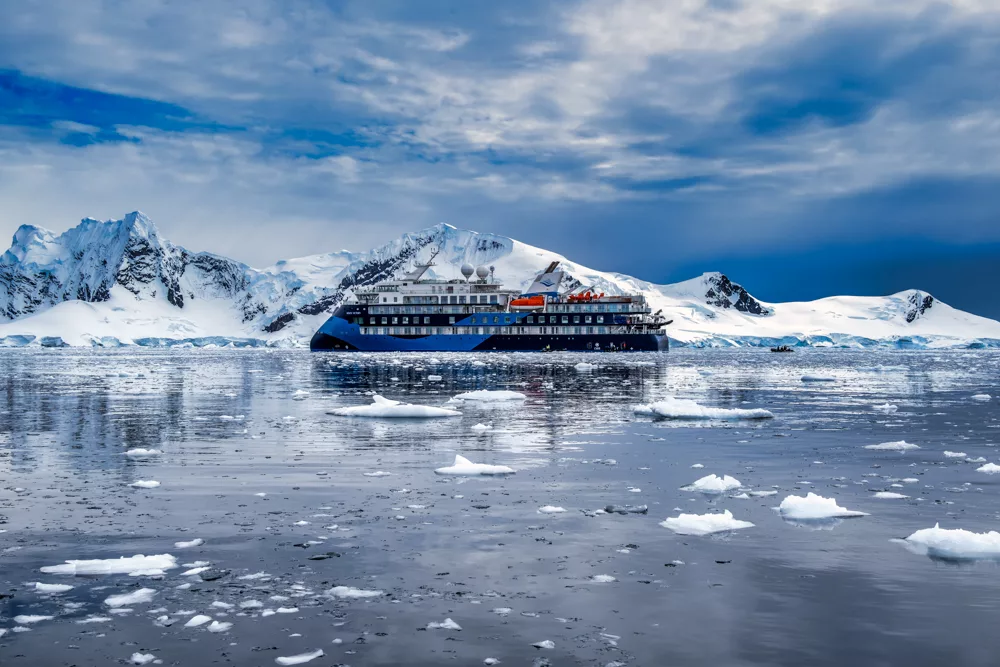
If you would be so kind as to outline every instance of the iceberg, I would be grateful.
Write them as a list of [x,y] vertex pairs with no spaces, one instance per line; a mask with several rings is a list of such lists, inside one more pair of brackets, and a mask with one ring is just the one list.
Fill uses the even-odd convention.
[[388,399],[376,394],[373,398],[373,403],[367,405],[338,408],[330,412],[330,415],[375,418],[414,418],[418,419],[461,416],[460,412],[449,409],[429,406],[406,404],[399,401]]
[[668,518],[658,525],[669,529],[680,535],[702,536],[754,527],[754,523],[735,519],[729,509],[720,514],[706,514],[702,515],[681,513],[678,517]]
[[859,517],[869,515],[864,512],[849,510],[838,505],[835,499],[823,497],[810,492],[804,497],[789,495],[781,503],[778,509],[782,517],[790,520],[799,521],[824,520],[829,519]]
[[884,451],[897,451],[901,452],[915,450],[921,448],[917,445],[913,444],[900,440],[902,441],[896,441],[870,445],[866,445],[864,448],[869,450]]
[[729,420],[753,420],[770,419],[775,416],[770,411],[762,409],[746,409],[707,407],[699,404],[692,400],[669,397],[664,400],[648,404],[632,406],[634,414],[649,415],[666,419],[675,419],[698,420],[702,419]]
[[714,474],[710,474],[697,480],[691,484],[680,488],[681,490],[698,492],[706,494],[721,494],[739,488],[743,485],[736,479],[727,475],[720,477]]
[[67,560],[64,564],[42,567],[40,571],[47,574],[78,575],[78,576],[95,575],[124,574],[141,571],[156,570],[165,570],[177,567],[176,557],[168,554],[162,554],[152,556],[138,555],[113,559],[77,560]]
[[932,528],[918,530],[901,541],[911,552],[946,560],[1000,560],[1000,533],[993,531],[978,533],[962,529],[941,529],[938,523]]
[[436,469],[436,474],[464,476],[489,475],[503,475],[517,472],[508,466],[477,463],[474,463],[462,456],[456,455],[453,465]]

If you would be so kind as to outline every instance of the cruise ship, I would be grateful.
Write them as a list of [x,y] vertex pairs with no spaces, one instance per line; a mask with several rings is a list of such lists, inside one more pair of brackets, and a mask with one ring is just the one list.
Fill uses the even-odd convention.
[[418,263],[401,278],[356,289],[353,297],[338,308],[313,336],[310,347],[314,351],[417,351],[424,352],[511,351],[590,351],[601,352],[666,351],[670,345],[664,330],[670,322],[650,309],[643,295],[606,295],[579,288],[566,293],[559,293],[564,274],[553,261],[524,292],[506,289],[494,277],[493,267],[462,265],[463,279],[448,280],[424,279],[424,275],[433,264],[434,255],[427,263]]

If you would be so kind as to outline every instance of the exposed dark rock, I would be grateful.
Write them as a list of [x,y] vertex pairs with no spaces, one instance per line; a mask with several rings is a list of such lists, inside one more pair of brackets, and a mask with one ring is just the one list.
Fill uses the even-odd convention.
[[716,274],[708,278],[709,287],[706,293],[706,304],[726,309],[733,308],[741,312],[756,315],[770,315],[769,311],[764,307],[740,285],[732,282],[724,274]]

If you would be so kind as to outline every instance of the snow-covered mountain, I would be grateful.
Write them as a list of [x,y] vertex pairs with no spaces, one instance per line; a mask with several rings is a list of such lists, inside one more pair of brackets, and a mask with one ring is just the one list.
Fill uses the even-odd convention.
[[957,310],[915,289],[884,297],[835,297],[800,303],[763,303],[721,273],[710,273],[672,285],[656,285],[630,276],[593,270],[548,251],[501,236],[457,229],[444,223],[409,235],[367,252],[342,251],[289,260],[261,270],[211,253],[194,253],[166,241],[146,216],[136,211],[115,222],[87,219],[61,235],[27,224],[16,231],[11,248],[0,259],[0,345],[175,345],[179,344],[306,345],[312,334],[353,289],[399,275],[415,261],[439,252],[431,277],[459,278],[461,263],[494,266],[496,276],[509,285],[527,286],[535,274],[552,260],[560,260],[573,281],[607,294],[641,292],[674,323],[668,330],[675,344],[718,346],[791,344],[798,345],[953,347],[1000,347],[1000,323]]

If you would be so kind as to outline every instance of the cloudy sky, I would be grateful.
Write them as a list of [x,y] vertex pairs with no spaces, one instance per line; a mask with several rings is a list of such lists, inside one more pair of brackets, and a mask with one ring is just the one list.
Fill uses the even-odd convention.
[[705,270],[722,270],[766,300],[808,299],[836,293],[881,294],[915,286],[982,315],[1000,316],[1000,37],[1000,4],[995,0],[447,0],[212,0],[8,0],[0,4],[0,235],[8,236],[23,222],[64,230],[85,216],[113,219],[140,208],[176,243],[229,255],[260,267],[281,258],[343,248],[364,249],[438,222],[504,234],[557,251],[595,268],[621,271],[659,282],[683,279]]

